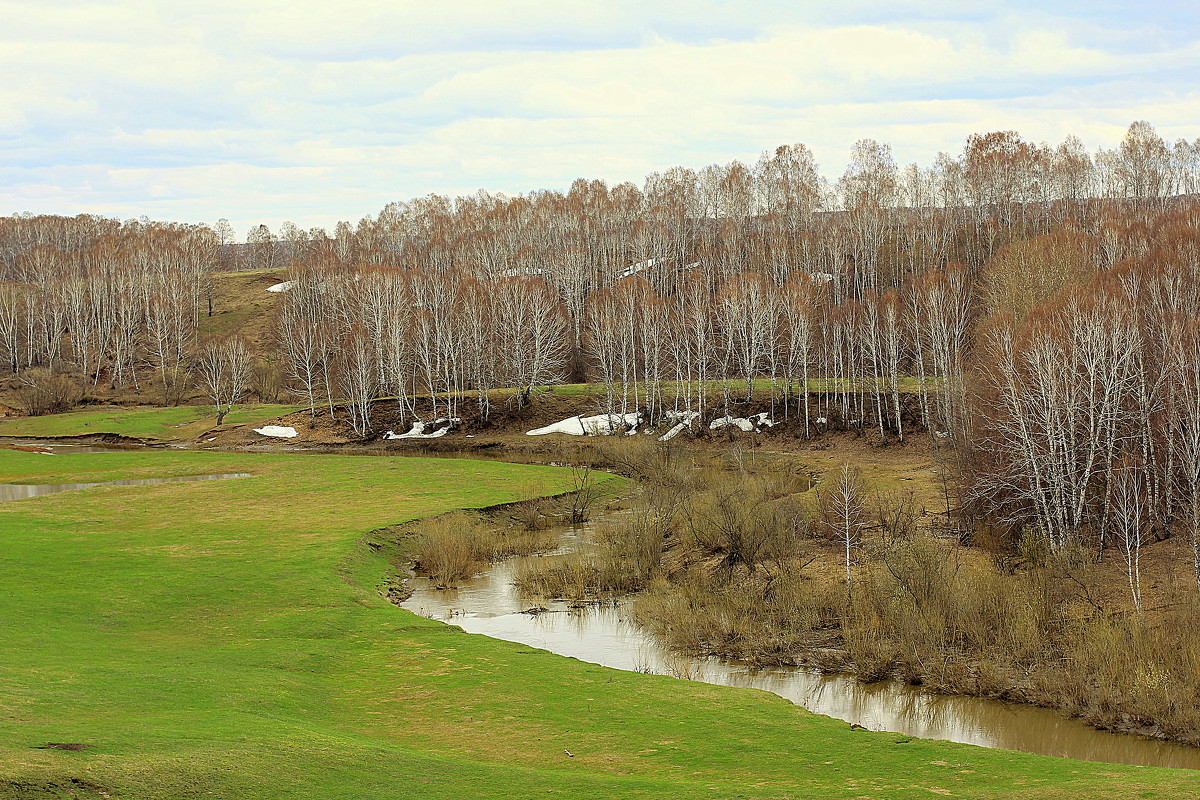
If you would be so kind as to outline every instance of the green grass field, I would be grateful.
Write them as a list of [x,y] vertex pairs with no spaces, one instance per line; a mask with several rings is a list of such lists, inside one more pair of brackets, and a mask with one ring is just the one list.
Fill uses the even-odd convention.
[[[603,395],[605,390],[603,384],[591,383],[559,384],[543,388],[560,396]],[[866,384],[860,386],[847,381],[838,381],[822,379],[813,379],[806,384],[807,391],[815,393],[870,390]],[[707,393],[715,397],[720,396],[727,390],[735,398],[744,397],[746,390],[745,380],[732,380],[726,381],[712,380],[705,382]],[[751,381],[755,393],[780,392],[782,386],[765,377]],[[920,390],[921,382],[917,377],[905,377],[898,381],[898,391],[907,394],[916,393]],[[663,381],[662,391],[669,395],[677,391],[695,391],[695,387],[688,387],[674,381]],[[933,389],[939,384],[935,379],[927,379],[926,385]],[[638,391],[645,391],[645,384],[637,383]],[[793,385],[792,392],[798,391],[798,386]],[[510,394],[512,389],[499,390]]]
[[[0,504],[0,798],[387,798],[910,798],[1179,798],[1200,796],[1200,773],[1093,764],[850,730],[846,723],[812,715],[772,695],[608,669],[463,632],[393,607],[373,589],[389,569],[390,547],[372,548],[363,535],[377,527],[459,507],[477,507],[567,487],[569,472],[553,468],[477,461],[174,451],[53,456],[0,450],[0,482],[52,482],[242,472],[254,477],[220,481],[92,489]],[[48,742],[86,743],[80,752],[34,749]]]
[[[0,436],[25,437],[53,437],[95,434],[114,434],[141,439],[170,440],[193,438],[216,426],[216,413],[210,406],[179,406],[164,408],[139,408],[109,407],[4,421],[0,421]],[[299,410],[301,406],[285,405],[245,405],[236,407],[225,419],[225,424],[256,424]]]

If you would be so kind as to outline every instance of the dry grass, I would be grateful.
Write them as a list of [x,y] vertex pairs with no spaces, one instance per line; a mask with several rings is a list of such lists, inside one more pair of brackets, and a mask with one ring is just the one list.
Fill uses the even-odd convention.
[[1059,552],[1040,564],[1012,574],[999,571],[991,560],[963,558],[963,550],[923,534],[878,547],[843,627],[845,648],[861,674],[870,677],[898,676],[945,692],[992,696],[1062,708],[1102,727],[1140,730],[1191,743],[1200,743],[1200,645],[1194,641],[1200,613],[1194,593],[1178,597],[1168,610],[1152,618],[1130,612],[1100,612],[1082,602],[1073,587],[1095,581],[1102,569],[1084,552]]
[[608,522],[596,532],[595,545],[585,551],[538,559],[523,566],[515,577],[515,583],[523,594],[534,597],[580,601],[600,599],[640,590],[660,571],[663,556],[664,528],[662,521],[646,513]]
[[412,526],[413,543],[411,551],[415,565],[441,586],[451,586],[478,573],[490,562],[511,556],[529,554],[553,547],[552,537],[542,532],[517,529],[505,529],[489,524],[477,515],[464,512],[456,512],[419,521]]
[[[1130,613],[1118,564],[1096,563],[1094,551],[1081,549],[1050,553],[976,529],[974,548],[949,535],[934,483],[887,478],[883,454],[865,470],[867,529],[855,553],[850,590],[846,588],[843,553],[821,535],[816,498],[795,458],[772,459],[735,449],[723,455],[640,444],[603,456],[642,481],[644,509],[620,526],[599,532],[594,550],[543,560],[521,576],[522,589],[539,595],[583,600],[641,589],[633,607],[636,619],[669,647],[690,655],[717,655],[758,664],[801,663],[853,671],[863,679],[898,678],[949,693],[990,696],[1064,709],[1102,727],[1136,730],[1188,742],[1200,742],[1200,643],[1194,643],[1200,615],[1194,584],[1165,577],[1161,567],[1186,561],[1165,542],[1147,556],[1147,585],[1155,586],[1153,615]],[[901,477],[925,455],[904,456]]]

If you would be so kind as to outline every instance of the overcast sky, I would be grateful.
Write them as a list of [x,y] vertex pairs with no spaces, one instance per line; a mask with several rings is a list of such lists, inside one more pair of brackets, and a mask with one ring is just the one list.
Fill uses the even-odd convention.
[[252,223],[291,220],[306,228],[375,213],[387,202],[430,193],[564,189],[575,176],[639,182],[648,171],[756,158],[760,151],[794,141],[810,145],[828,177],[839,176],[853,141],[869,137],[892,143],[898,163],[929,163],[939,150],[958,153],[968,133],[1013,128],[1032,140],[1057,142],[1074,132],[1091,148],[1114,146],[1131,120],[1148,119],[1169,139],[1200,136],[1200,3],[1170,0],[1000,3],[965,0],[864,2],[588,2],[313,0],[70,2],[0,2],[0,212],[87,213],[197,222],[229,218],[241,236]]

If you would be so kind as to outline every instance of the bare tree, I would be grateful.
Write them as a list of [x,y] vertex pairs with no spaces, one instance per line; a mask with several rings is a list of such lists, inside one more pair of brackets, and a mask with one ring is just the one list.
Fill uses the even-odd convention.
[[246,340],[239,336],[230,336],[207,340],[201,344],[196,364],[197,382],[203,392],[208,396],[216,411],[218,425],[223,424],[225,417],[244,396],[251,378],[251,357]]
[[842,547],[844,564],[847,598],[852,593],[852,566],[855,562],[855,551],[861,544],[863,531],[868,527],[863,489],[859,472],[844,462],[832,478],[832,484],[819,490],[823,524],[831,539]]
[[1140,577],[1140,561],[1141,549],[1146,540],[1148,508],[1144,465],[1135,457],[1126,456],[1113,466],[1112,491],[1114,518],[1113,532],[1115,541],[1125,562],[1128,584],[1135,610],[1139,613],[1143,611]]

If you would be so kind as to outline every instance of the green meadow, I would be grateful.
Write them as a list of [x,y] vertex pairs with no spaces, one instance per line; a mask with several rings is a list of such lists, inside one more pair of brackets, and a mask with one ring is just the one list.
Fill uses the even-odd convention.
[[[1200,773],[1087,763],[860,731],[767,694],[618,671],[475,635],[398,609],[376,591],[400,553],[392,543],[368,533],[383,526],[458,508],[484,506],[568,488],[571,473],[557,468],[462,460],[165,451],[48,456],[0,449],[0,482],[47,483],[241,472],[253,477],[216,481],[89,489],[0,504],[0,797],[313,799],[386,798],[913,798],[1179,798],[1200,796]],[[87,745],[78,751],[37,748],[50,742]]]

